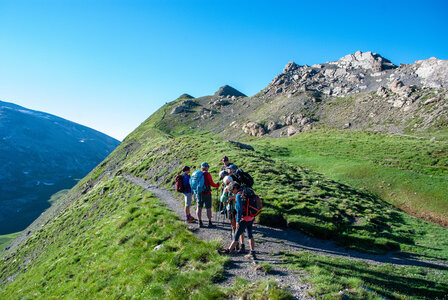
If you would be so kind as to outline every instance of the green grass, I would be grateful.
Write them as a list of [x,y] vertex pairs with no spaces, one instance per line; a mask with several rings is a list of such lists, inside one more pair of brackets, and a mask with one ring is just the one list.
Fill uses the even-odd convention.
[[448,259],[448,230],[439,226],[416,219],[398,210],[377,196],[365,190],[353,188],[347,185],[339,183],[310,170],[271,156],[262,152],[243,150],[230,143],[222,141],[209,134],[191,136],[172,137],[158,143],[142,145],[134,155],[123,162],[121,172],[151,180],[172,189],[174,176],[178,173],[183,165],[198,166],[205,160],[211,165],[210,170],[215,180],[221,167],[220,159],[224,155],[229,156],[233,162],[251,174],[255,180],[255,190],[264,200],[264,211],[257,219],[262,224],[279,227],[285,226],[299,230],[313,236],[326,239],[334,239],[339,243],[353,249],[368,252],[382,253],[399,249],[416,253],[437,259],[439,258]]
[[20,234],[20,232],[16,232],[18,233],[13,233],[5,235],[0,235],[0,251],[4,249],[8,244]]
[[50,203],[53,204],[55,203],[64,196],[70,191],[69,189],[65,189],[63,190],[62,190],[52,195],[50,199],[49,200]]
[[390,264],[374,265],[359,261],[355,261],[343,258],[322,256],[303,251],[294,253],[289,252],[284,254],[284,263],[291,269],[305,271],[308,275],[305,280],[315,286],[310,294],[320,299],[378,299],[383,296],[392,299],[445,299],[448,295],[448,268],[405,266],[395,266]]
[[[24,267],[28,270],[19,274],[14,281],[0,287],[0,299],[30,299],[56,297],[81,298],[131,298],[165,298],[178,299],[191,297],[219,298],[225,295],[223,291],[214,287],[213,282],[222,278],[225,259],[216,253],[219,243],[201,241],[188,231],[183,223],[151,194],[118,177],[112,180],[103,180],[85,195],[77,200],[61,215],[43,228],[25,244],[13,262],[2,260],[1,278],[4,279],[23,268],[30,256],[38,254],[36,258]],[[156,245],[164,245],[158,250],[153,250]]]
[[289,139],[272,139],[254,142],[259,146],[258,150],[265,151],[273,156],[300,166],[305,166],[322,173],[332,179],[351,186],[368,191],[398,207],[412,214],[443,225],[448,225],[448,142],[431,142],[427,140],[388,135],[372,132],[325,130],[316,131],[299,134]]

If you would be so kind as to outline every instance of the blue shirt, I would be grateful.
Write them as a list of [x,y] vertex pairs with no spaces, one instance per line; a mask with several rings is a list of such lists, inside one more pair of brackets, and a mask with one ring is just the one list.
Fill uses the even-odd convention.
[[184,194],[191,193],[192,193],[191,187],[190,184],[190,175],[188,175],[188,174],[184,172],[183,175],[183,180]]
[[248,221],[253,221],[254,219],[254,217],[248,216],[243,216],[243,203],[242,194],[240,193],[238,193],[236,197],[235,209],[236,209],[237,214],[236,218],[236,222],[240,222],[241,220]]

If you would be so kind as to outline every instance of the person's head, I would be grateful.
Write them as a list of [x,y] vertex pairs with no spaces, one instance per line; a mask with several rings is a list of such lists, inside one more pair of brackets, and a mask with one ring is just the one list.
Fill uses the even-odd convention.
[[220,180],[229,175],[227,171],[221,171],[219,174],[219,178]]
[[206,162],[203,162],[201,165],[201,169],[206,170],[208,170],[209,166],[210,165]]
[[222,159],[222,161],[226,167],[227,166],[230,164],[229,159],[227,156],[224,156]]
[[184,172],[188,174],[190,171],[190,167],[189,166],[185,166],[182,168],[182,172]]
[[230,176],[232,174],[236,171],[236,166],[232,164],[229,164],[226,169],[226,170]]
[[232,181],[233,183],[233,181],[232,177],[228,176],[225,176],[223,180],[223,183],[227,185],[229,185]]
[[228,188],[231,193],[235,194],[239,193],[238,192],[241,188],[240,184],[237,182],[233,181],[229,184]]

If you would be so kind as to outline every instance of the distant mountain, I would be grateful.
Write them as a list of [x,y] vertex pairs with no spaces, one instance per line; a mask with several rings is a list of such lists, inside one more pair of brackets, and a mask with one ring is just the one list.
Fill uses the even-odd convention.
[[382,132],[414,135],[423,132],[438,132],[448,127],[448,61],[435,58],[417,61],[413,64],[401,64],[397,66],[375,53],[358,51],[333,62],[301,66],[291,62],[287,64],[282,73],[278,74],[267,87],[252,97],[248,97],[228,86],[221,87],[214,95],[172,102],[171,115],[165,117],[162,124],[169,130],[181,129],[187,125],[193,128],[226,134],[229,138],[243,137],[247,135],[277,137],[294,135],[301,132],[325,126],[341,129],[372,130]]
[[49,200],[51,195],[62,189],[68,189],[75,185],[78,179],[83,177],[114,150],[120,141],[92,129],[46,113],[35,111],[10,103],[0,101],[0,234],[5,234],[22,230],[41,214],[44,210],[50,206]]

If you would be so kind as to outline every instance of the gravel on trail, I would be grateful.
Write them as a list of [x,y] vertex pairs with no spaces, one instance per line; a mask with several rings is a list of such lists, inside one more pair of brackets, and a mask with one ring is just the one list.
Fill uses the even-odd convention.
[[[308,251],[316,254],[364,261],[370,264],[378,265],[388,263],[400,266],[409,265],[427,267],[448,267],[447,263],[423,260],[408,254],[398,251],[380,255],[362,253],[339,246],[332,241],[310,237],[296,230],[275,228],[254,224],[254,232],[256,256],[255,260],[246,259],[242,254],[230,254],[230,262],[225,269],[226,279],[218,284],[227,286],[232,285],[238,276],[250,282],[269,279],[275,280],[282,286],[287,286],[296,299],[311,299],[306,292],[313,287],[305,282],[301,282],[301,278],[307,277],[305,273],[291,270],[280,266],[282,262],[281,252],[288,251],[296,252],[301,251]],[[228,220],[221,220],[217,222],[217,212],[213,213],[212,221],[215,226],[207,228],[208,221],[205,210],[203,208],[202,219],[205,227],[199,228],[197,223],[186,223],[187,228],[202,240],[221,240],[224,249],[231,244],[231,228]],[[185,219],[183,202],[173,192],[154,185],[141,178],[125,175],[126,179],[134,184],[138,185],[151,192],[177,214],[181,220]],[[269,263],[272,267],[272,272],[266,273],[259,263]],[[195,212],[192,207],[192,213],[195,217]],[[248,242],[246,241],[246,249],[248,249]]]

